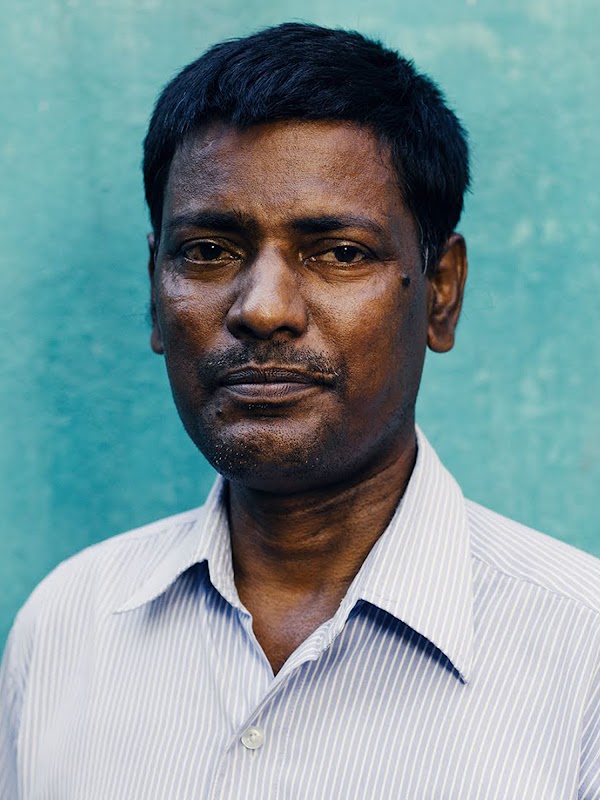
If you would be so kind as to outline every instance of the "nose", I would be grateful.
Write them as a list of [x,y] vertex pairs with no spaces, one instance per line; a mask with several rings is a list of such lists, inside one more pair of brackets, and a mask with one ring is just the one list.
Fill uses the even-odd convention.
[[297,266],[287,262],[286,258],[275,248],[270,248],[258,253],[252,264],[248,264],[239,276],[239,288],[236,298],[227,315],[226,322],[228,330],[239,339],[265,339],[277,338],[290,339],[300,337],[306,329],[308,321],[308,310],[302,294]]

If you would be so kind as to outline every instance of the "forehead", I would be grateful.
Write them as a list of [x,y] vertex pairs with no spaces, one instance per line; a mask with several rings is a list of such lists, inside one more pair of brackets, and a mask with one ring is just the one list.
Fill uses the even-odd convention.
[[368,213],[380,222],[407,215],[388,147],[370,129],[349,123],[285,121],[258,125],[244,130],[218,122],[188,137],[176,152],[171,165],[165,191],[164,214],[184,213],[206,206],[238,209],[253,216],[292,216],[298,213]]

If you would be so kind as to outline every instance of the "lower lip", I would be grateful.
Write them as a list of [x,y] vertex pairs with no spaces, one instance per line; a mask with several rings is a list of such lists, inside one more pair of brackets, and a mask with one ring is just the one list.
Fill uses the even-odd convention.
[[227,385],[222,387],[228,394],[245,402],[259,403],[278,402],[283,402],[297,399],[320,388],[318,384],[313,383],[283,382],[275,383],[254,383]]

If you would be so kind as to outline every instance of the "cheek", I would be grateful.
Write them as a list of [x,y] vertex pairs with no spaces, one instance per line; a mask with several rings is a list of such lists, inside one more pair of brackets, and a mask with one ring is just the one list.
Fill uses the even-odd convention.
[[214,292],[207,291],[205,287],[194,286],[193,281],[167,276],[162,279],[159,293],[157,297],[157,317],[164,343],[166,359],[172,358],[191,357],[199,349],[210,345],[210,339],[219,326],[221,314],[219,299]]
[[337,321],[337,338],[343,347],[349,375],[349,387],[358,400],[370,397],[386,403],[393,397],[396,403],[399,394],[411,394],[417,390],[426,346],[427,324],[425,298],[421,287],[417,286],[414,291],[399,286],[393,291],[374,293],[349,307],[347,314],[333,313],[332,319]]
[[157,317],[163,343],[165,363],[174,399],[187,431],[189,414],[193,409],[204,402],[203,391],[198,375],[198,361],[215,343],[215,333],[219,328],[219,304],[212,293],[204,291],[188,280],[168,278],[164,280],[157,298]]
[[396,368],[398,377],[407,392],[417,391],[425,356],[427,337],[427,318],[426,299],[422,286],[418,286],[415,292],[410,295],[409,301],[402,304],[397,310],[393,339],[391,344],[390,363],[390,368]]

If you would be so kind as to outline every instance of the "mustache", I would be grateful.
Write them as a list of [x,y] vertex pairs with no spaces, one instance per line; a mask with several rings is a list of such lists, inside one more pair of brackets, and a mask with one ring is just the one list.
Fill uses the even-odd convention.
[[197,371],[202,385],[209,389],[216,389],[227,372],[253,364],[257,366],[266,365],[275,365],[279,367],[300,367],[316,375],[323,375],[330,385],[337,385],[345,383],[346,371],[343,362],[335,363],[323,353],[309,349],[298,350],[295,346],[287,342],[270,341],[259,344],[255,343],[243,343],[208,354],[197,361]]

